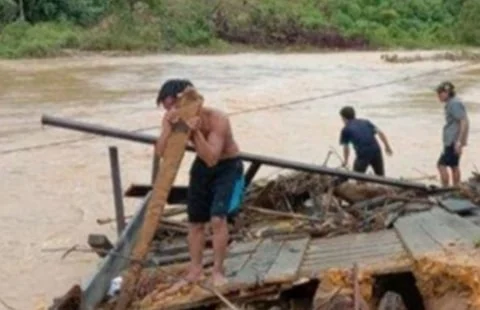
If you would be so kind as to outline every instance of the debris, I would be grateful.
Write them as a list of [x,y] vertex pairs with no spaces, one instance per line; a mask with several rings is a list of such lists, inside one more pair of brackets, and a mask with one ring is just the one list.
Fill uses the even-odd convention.
[[452,52],[434,53],[436,54],[425,56],[419,54],[411,56],[400,56],[397,54],[382,54],[381,59],[387,62],[394,63],[409,63],[423,61],[476,61],[480,60],[480,53],[462,50],[463,51]]

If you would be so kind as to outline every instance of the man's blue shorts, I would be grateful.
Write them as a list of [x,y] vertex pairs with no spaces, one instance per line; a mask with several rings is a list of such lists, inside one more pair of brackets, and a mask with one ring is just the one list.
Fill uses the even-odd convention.
[[242,203],[244,190],[244,170],[242,161],[238,158],[232,158],[221,160],[214,167],[209,167],[197,156],[194,161],[190,170],[190,177],[188,193],[187,210],[189,221],[193,223],[204,223],[210,221],[211,217],[220,217],[232,219],[239,211]]

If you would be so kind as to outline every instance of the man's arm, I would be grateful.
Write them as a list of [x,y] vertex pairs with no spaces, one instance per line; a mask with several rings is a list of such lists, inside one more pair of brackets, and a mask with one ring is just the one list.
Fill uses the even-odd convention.
[[343,128],[340,134],[340,143],[343,147],[343,161],[342,166],[346,167],[348,165],[349,155],[349,144],[350,140],[349,131],[345,128]]
[[372,123],[373,122],[368,121],[368,125],[370,126],[374,133],[378,135],[381,141],[384,146],[385,150],[388,155],[392,155],[392,153],[393,153],[387,138],[385,134],[376,126]]
[[465,117],[460,120],[460,127],[459,136],[457,140],[457,143],[459,143],[463,146],[467,145],[466,144],[466,136],[468,125],[468,123],[466,117]]
[[200,130],[194,129],[193,134],[193,138],[197,155],[210,167],[216,165],[220,159],[224,145],[225,141],[225,137],[228,130],[228,120],[223,119],[218,121],[214,124],[213,129],[206,138]]
[[455,151],[460,155],[462,147],[466,145],[466,136],[468,128],[468,123],[465,109],[462,103],[456,101],[450,104],[450,112],[454,119],[459,122],[459,133],[455,142]]
[[392,153],[393,153],[388,141],[387,137],[386,136],[381,130],[377,129],[376,130],[376,131],[385,148],[386,152],[388,155],[392,155]]

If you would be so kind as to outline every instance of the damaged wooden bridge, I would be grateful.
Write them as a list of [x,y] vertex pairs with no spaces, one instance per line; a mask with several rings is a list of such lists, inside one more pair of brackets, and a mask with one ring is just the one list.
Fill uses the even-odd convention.
[[[229,280],[229,284],[218,290],[232,301],[263,297],[276,298],[284,291],[310,280],[321,280],[330,271],[349,271],[354,264],[358,264],[360,270],[367,273],[372,277],[406,272],[421,273],[421,277],[428,277],[430,270],[418,270],[418,264],[424,260],[447,263],[451,265],[460,264],[480,271],[480,258],[476,243],[480,235],[480,228],[470,220],[449,212],[440,207],[435,207],[430,210],[409,215],[398,219],[392,229],[376,232],[347,235],[326,239],[315,239],[299,236],[291,238],[267,238],[231,244],[225,264],[227,276]],[[141,309],[186,309],[220,303],[214,292],[190,284],[189,289],[178,292],[168,292],[168,286],[164,287],[167,293],[156,292],[157,296],[148,296],[136,305]],[[175,268],[174,264],[159,268]],[[469,255],[470,259],[465,259],[465,253]]]
[[[134,291],[132,309],[191,309],[197,307],[220,304],[222,295],[232,302],[243,302],[259,299],[276,299],[284,292],[310,281],[325,281],[335,274],[350,274],[353,266],[372,278],[409,272],[415,275],[419,289],[423,296],[438,294],[439,290],[449,290],[460,286],[473,298],[480,296],[480,225],[480,207],[466,198],[444,197],[439,189],[416,183],[347,172],[322,166],[308,165],[249,154],[240,154],[243,161],[252,162],[246,174],[247,184],[251,181],[262,164],[312,173],[379,183],[423,193],[421,202],[403,202],[399,208],[398,202],[390,203],[383,197],[374,198],[381,209],[393,209],[384,220],[388,229],[365,233],[346,233],[340,236],[325,238],[304,232],[274,235],[270,237],[252,236],[234,241],[230,244],[225,264],[228,284],[215,290],[202,281],[200,285],[189,284],[177,291],[171,291],[172,283],[169,275],[177,275],[185,269],[189,256],[186,244],[176,244],[172,247],[149,245],[138,286],[150,283],[147,289]],[[107,295],[112,286],[112,280],[123,275],[132,263],[132,254],[139,238],[150,201],[154,195],[155,186],[146,185],[129,189],[137,192],[134,196],[142,198],[142,202],[125,227],[121,229],[118,241],[108,252],[97,271],[81,288],[78,309],[114,309],[117,297]],[[44,117],[42,121],[46,124],[137,141],[150,144],[155,141],[154,137],[136,134],[75,122],[48,117]],[[173,187],[167,198],[168,203],[177,203],[184,200],[185,189]],[[213,260],[211,249],[206,249],[204,261],[207,272]],[[368,209],[369,204],[361,205],[360,211]],[[307,222],[313,217],[301,216],[302,220]],[[122,191],[116,188],[116,201]],[[465,279],[465,273],[472,275],[472,279]],[[174,226],[180,223],[163,222]],[[175,227],[184,233],[183,227]],[[54,305],[53,309],[65,309]],[[403,212],[408,209],[417,211]]]

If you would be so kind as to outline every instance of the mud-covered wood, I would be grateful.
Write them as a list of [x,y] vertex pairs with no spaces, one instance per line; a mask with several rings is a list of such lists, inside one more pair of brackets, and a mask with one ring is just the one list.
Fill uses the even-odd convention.
[[[161,162],[161,168],[156,177],[151,198],[148,203],[143,224],[141,227],[139,236],[132,253],[132,258],[136,260],[143,260],[148,252],[151,243],[157,230],[167,199],[169,193],[179,169],[185,152],[190,132],[188,127],[174,126],[171,134],[167,141]],[[117,310],[121,310],[125,309],[129,306],[142,265],[133,262],[124,277],[122,288],[116,308]],[[198,114],[200,106],[203,102],[203,97],[192,88],[188,88],[179,101],[179,118],[182,123]]]
[[288,240],[284,241],[277,258],[273,264],[268,271],[265,278],[265,283],[280,283],[293,280],[296,278],[299,268],[301,264],[309,242],[311,238],[303,238],[296,240]]
[[268,271],[274,263],[283,244],[283,241],[277,241],[270,239],[265,239],[257,248],[255,252],[241,270],[239,270],[238,274],[229,281],[231,285],[236,286],[247,287],[262,283],[263,282]]

